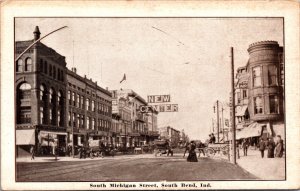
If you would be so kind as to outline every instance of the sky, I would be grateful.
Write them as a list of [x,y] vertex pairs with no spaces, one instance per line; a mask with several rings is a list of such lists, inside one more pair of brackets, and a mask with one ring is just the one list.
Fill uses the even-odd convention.
[[[225,107],[229,100],[231,85],[231,68],[230,47],[234,47],[235,72],[238,67],[245,66],[249,57],[247,50],[250,44],[258,41],[269,40],[278,41],[279,45],[283,47],[283,20],[279,18],[15,18],[15,41],[32,39],[35,26],[39,26],[42,36],[62,26],[69,26],[67,28],[52,34],[41,41],[61,55],[65,56],[68,68],[76,67],[78,74],[91,78],[104,88],[108,87],[110,90],[119,89],[132,89],[146,99],[148,95],[171,95],[171,104],[178,104],[179,112],[158,113],[158,126],[171,126],[188,134],[191,139],[204,140],[208,138],[212,124],[212,120],[216,115],[212,110],[217,99],[225,105],[224,118],[229,118],[229,108]],[[125,72],[127,80],[120,84]]]

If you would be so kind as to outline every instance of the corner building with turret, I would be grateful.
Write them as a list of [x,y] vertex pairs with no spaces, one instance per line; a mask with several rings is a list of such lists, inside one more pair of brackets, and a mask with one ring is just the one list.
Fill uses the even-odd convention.
[[238,68],[236,77],[237,81],[235,89],[236,99],[236,110],[237,132],[237,139],[249,138],[255,140],[251,142],[257,142],[259,137],[266,139],[280,135],[283,139],[285,138],[284,111],[285,98],[284,97],[284,56],[283,47],[279,46],[278,42],[274,41],[262,41],[251,44],[248,49],[249,59],[246,66]]

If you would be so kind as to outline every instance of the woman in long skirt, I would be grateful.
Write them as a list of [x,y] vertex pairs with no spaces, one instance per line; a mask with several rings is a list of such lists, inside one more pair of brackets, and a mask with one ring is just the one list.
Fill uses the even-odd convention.
[[195,145],[194,141],[191,141],[190,147],[189,154],[187,158],[187,161],[190,162],[198,162],[197,157],[195,150],[196,148],[196,143]]

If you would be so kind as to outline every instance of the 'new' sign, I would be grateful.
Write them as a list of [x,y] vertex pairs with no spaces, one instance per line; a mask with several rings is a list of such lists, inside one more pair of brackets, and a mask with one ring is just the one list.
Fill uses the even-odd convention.
[[168,102],[172,101],[170,99],[170,95],[149,95],[148,98],[148,103],[161,103]]

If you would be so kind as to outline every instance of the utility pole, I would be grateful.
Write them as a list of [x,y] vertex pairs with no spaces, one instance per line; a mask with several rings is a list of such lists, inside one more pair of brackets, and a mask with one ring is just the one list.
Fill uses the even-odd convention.
[[223,138],[223,142],[225,142],[224,131],[224,122],[223,113],[224,109],[222,105],[222,111],[221,109],[222,113],[222,128]]
[[219,128],[220,124],[219,123],[219,102],[217,99],[217,141],[219,144]]
[[231,149],[233,158],[232,163],[235,164],[236,164],[236,136],[235,119],[235,91],[234,74],[234,56],[233,47],[231,47],[231,118],[232,122],[231,124],[232,140],[231,138],[232,144],[231,143],[232,148]]

